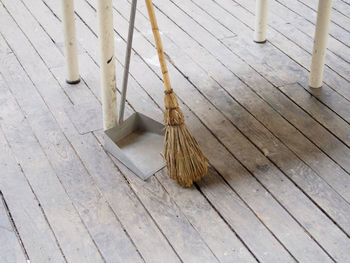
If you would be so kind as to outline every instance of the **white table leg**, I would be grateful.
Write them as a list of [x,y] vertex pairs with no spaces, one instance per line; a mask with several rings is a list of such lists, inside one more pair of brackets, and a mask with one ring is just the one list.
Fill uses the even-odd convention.
[[67,78],[66,79],[67,83],[72,84],[79,83],[80,79],[79,74],[78,63],[76,38],[75,25],[74,5],[73,0],[62,0],[63,23],[64,27],[65,46],[66,68],[67,73],[66,74]]
[[267,16],[267,10],[268,0],[256,0],[256,9],[255,22],[254,41],[258,43],[262,43],[266,42],[266,36]]
[[332,0],[319,0],[318,8],[317,21],[314,40],[314,45],[313,50],[312,61],[310,73],[309,86],[313,88],[318,88],[322,86],[324,65],[326,51],[327,47],[329,27],[330,23],[330,18],[332,6]]
[[114,127],[117,123],[116,98],[116,77],[115,68],[114,45],[113,13],[112,6],[112,0],[98,0],[98,6],[97,10],[98,14],[99,32],[100,61],[101,69],[101,86],[102,98],[103,118],[103,122],[104,130]]

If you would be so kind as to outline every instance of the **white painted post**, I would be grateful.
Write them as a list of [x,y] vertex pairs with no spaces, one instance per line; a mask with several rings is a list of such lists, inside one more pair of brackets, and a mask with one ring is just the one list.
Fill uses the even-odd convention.
[[74,5],[73,0],[62,0],[63,23],[64,27],[65,47],[66,69],[67,73],[66,74],[67,78],[66,79],[67,83],[72,84],[76,84],[80,82],[79,71],[78,67],[77,46],[76,39],[75,24]]
[[266,36],[267,16],[267,12],[268,0],[256,0],[256,7],[255,22],[254,41],[258,43],[262,43],[266,42]]
[[101,76],[102,107],[103,109],[103,122],[104,130],[114,127],[117,123],[116,98],[116,79],[115,68],[114,45],[113,15],[112,6],[112,0],[98,0],[98,8],[99,38],[100,54]]
[[319,0],[318,7],[317,21],[315,33],[313,51],[311,67],[310,73],[309,86],[313,88],[318,88],[322,86],[325,57],[327,47],[329,27],[330,23],[330,18],[332,6],[332,0]]

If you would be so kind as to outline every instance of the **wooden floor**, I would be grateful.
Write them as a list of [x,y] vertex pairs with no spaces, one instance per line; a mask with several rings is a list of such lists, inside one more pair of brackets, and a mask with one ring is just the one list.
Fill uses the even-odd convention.
[[[70,262],[74,263],[121,262],[304,262],[350,262],[350,4],[345,0],[334,0],[323,89],[312,90],[307,86],[318,0],[270,0],[269,5],[268,43],[262,45],[252,42],[255,0],[154,0],[174,89],[180,98],[188,126],[198,140],[210,162],[210,170],[204,179],[190,189],[179,188],[162,170],[147,181],[142,181],[104,151],[102,127],[96,11],[96,0],[75,0],[80,66],[82,82],[74,86],[66,85],[60,0],[0,0],[0,262]],[[144,3],[140,0],[138,8],[127,110],[129,114],[136,110],[162,121],[163,89],[160,70]],[[120,88],[130,5],[130,0],[113,0],[116,36],[117,81]]]

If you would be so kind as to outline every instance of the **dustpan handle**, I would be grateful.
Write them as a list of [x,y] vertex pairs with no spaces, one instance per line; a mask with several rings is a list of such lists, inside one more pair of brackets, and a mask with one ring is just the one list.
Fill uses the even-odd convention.
[[159,33],[159,29],[158,27],[154,9],[153,5],[152,0],[145,0],[150,20],[154,37],[158,54],[159,61],[160,63],[163,76],[164,83],[166,91],[171,92],[171,87],[170,80],[167,67],[164,53],[161,38]]
[[131,53],[133,36],[136,11],[137,4],[137,0],[132,0],[132,4],[130,13],[129,26],[127,44],[124,67],[123,79],[122,88],[121,99],[119,113],[119,118],[118,123],[120,124],[123,122],[124,118],[125,105],[127,88],[128,82],[129,70]]

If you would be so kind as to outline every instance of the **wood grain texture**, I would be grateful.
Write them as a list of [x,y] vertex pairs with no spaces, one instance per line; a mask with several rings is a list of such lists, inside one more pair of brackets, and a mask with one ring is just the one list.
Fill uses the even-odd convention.
[[1,262],[7,262],[22,263],[26,261],[26,256],[24,250],[25,249],[21,246],[21,242],[18,235],[18,231],[16,228],[10,213],[7,206],[6,201],[3,197],[2,193],[0,193],[1,198],[0,207],[0,241],[1,247],[0,245]]
[[[274,9],[269,12],[269,21],[268,34],[269,42],[293,59],[307,70],[311,62],[311,53],[313,42],[311,36],[307,36],[298,29],[293,26],[294,24],[284,20],[273,13]],[[242,23],[253,29],[255,1],[237,1],[241,5],[235,6],[231,5],[230,1],[220,1],[216,2],[210,2],[202,8],[205,11],[225,27],[233,31],[236,27],[233,22],[238,20]],[[342,81],[337,74],[340,74],[343,78],[349,76],[349,70],[348,63],[332,53],[327,51],[327,56],[326,63],[329,63],[330,69],[326,67],[324,75],[325,82],[330,83],[334,83],[333,89],[326,85],[322,87],[323,92],[331,93],[329,92],[337,93],[336,90],[342,94],[341,90],[348,92],[349,83]],[[349,101],[338,95],[335,101],[327,100],[327,96],[319,97],[320,100],[326,100],[326,103],[329,107],[337,109],[338,114],[342,114],[348,117],[348,111],[344,112],[345,108],[349,108]],[[293,77],[295,73],[289,75],[285,74],[285,66],[283,68],[277,67],[269,77],[275,77],[271,80],[278,85],[281,84],[280,81],[276,81],[277,74],[289,77]],[[303,87],[308,88],[307,77],[305,81]],[[287,59],[283,65],[288,65],[290,61]],[[194,2],[200,7],[199,2],[196,0]],[[346,105],[344,107],[340,107],[336,104]],[[297,81],[301,81],[300,76]],[[308,73],[305,71],[306,77]],[[343,84],[339,84],[340,80]],[[331,69],[337,70],[335,72]]]
[[[189,92],[188,88],[187,86],[187,89]],[[148,88],[147,90],[149,90]],[[120,21],[120,20],[119,19],[119,21]],[[119,31],[119,30],[118,29],[118,31]]]
[[[29,258],[33,261],[44,262],[66,262],[64,257],[56,241],[55,236],[40,207],[37,199],[20,168],[4,135],[1,129],[0,134],[0,145],[2,150],[0,152],[1,161],[0,165],[1,169],[0,186],[3,196],[6,201],[8,208],[15,223],[20,236]],[[5,103],[4,92],[8,92],[1,79],[1,104]]]
[[[345,169],[349,170],[349,162],[347,161],[350,157],[349,149],[323,129],[320,129],[313,119],[309,119],[305,113],[296,108],[283,97],[276,94],[266,97],[268,91],[265,87],[264,90],[265,96],[263,96],[271,105],[276,110],[283,116],[289,120],[299,129],[323,150],[332,157]],[[283,70],[284,74],[290,78],[290,76],[295,77],[295,73],[300,76],[299,80],[306,79],[306,75],[301,75],[302,72],[295,66],[290,63],[288,63],[281,58],[286,56],[276,54],[279,52],[272,52],[273,47],[268,44],[264,45],[256,45],[251,40],[245,39],[248,37],[244,37],[240,38],[227,38],[223,40],[224,46],[229,48],[235,54],[237,53],[241,60],[244,60],[254,67],[257,68],[260,73],[266,74],[266,64],[273,69]],[[182,28],[187,28],[187,32],[196,32],[195,38],[199,41],[205,34],[208,39],[212,39],[212,36],[198,26],[202,21],[197,21],[199,24],[191,23],[191,19],[180,12],[176,13],[173,10],[174,15],[181,16],[181,24]],[[224,63],[228,63],[227,56],[233,56],[232,53],[224,52],[217,50],[211,48],[211,43],[207,39],[206,44],[207,49],[220,59]],[[292,67],[293,75],[288,73],[288,67]],[[162,8],[167,11],[171,7],[161,5]],[[309,127],[313,125],[315,129],[308,129],[302,127]],[[277,105],[283,105],[284,109],[281,113],[281,108]],[[335,152],[332,151],[333,147],[339,150]],[[230,63],[229,69],[232,69],[232,63]],[[326,144],[323,138],[328,138]],[[344,86],[349,87],[350,83]],[[193,17],[193,12],[189,14]],[[279,57],[276,64],[277,56]],[[192,29],[196,27],[196,31]],[[226,53],[225,57],[222,56]],[[250,47],[249,49],[245,47]],[[268,62],[273,60],[273,62]]]
[[[50,143],[44,140],[42,136],[46,131],[50,136],[47,138],[54,141],[56,147],[64,147],[58,152],[60,158],[54,155],[58,151],[50,152],[47,155],[52,158],[51,162],[54,166],[59,167],[58,174],[72,198],[74,202],[79,198],[79,202],[75,202],[78,211],[80,212],[87,225],[90,229],[97,243],[101,243],[101,247],[110,259],[123,261],[121,259],[140,260],[135,249],[126,236],[123,229],[108,205],[98,191],[88,175],[84,173],[84,169],[82,165],[69,166],[69,170],[64,171],[64,163],[70,160],[74,160],[73,153],[60,137],[59,134],[55,136],[56,132],[48,130],[49,126],[43,131],[37,130],[34,124],[33,128],[37,133],[40,142],[46,144]],[[20,98],[26,110],[33,112],[41,113],[41,121],[47,124],[51,123],[55,127],[52,121],[48,116],[49,112],[45,111],[45,107],[37,108],[44,104],[36,97],[34,88],[27,94],[22,95],[37,98],[31,102],[34,107],[30,108],[29,102],[23,101],[24,97]],[[82,245],[83,247],[77,250],[85,256],[88,256],[90,252],[83,250],[84,246],[84,241],[86,242],[85,246],[91,246],[92,242],[88,237],[81,236],[81,242],[74,244],[78,247]],[[85,175],[85,177],[76,177],[75,181],[71,178],[69,178],[72,174]],[[18,79],[14,79],[18,82],[24,86],[29,83]],[[105,242],[112,238],[118,242],[113,243]],[[33,115],[28,115],[35,124],[38,120],[32,120]],[[83,192],[84,188],[88,194],[84,195]],[[73,226],[78,229],[77,222]],[[44,172],[41,176],[47,176]],[[70,244],[71,249],[75,248]],[[96,261],[92,256],[91,260]],[[59,130],[56,125],[56,130]],[[91,252],[94,250],[90,248]]]
[[[162,258],[161,259],[160,254],[158,253],[159,254],[155,254],[156,258],[152,259],[157,261],[160,260],[161,262]],[[153,245],[152,242],[149,242],[153,239],[149,238],[148,239],[148,244],[144,243],[144,245],[150,246],[148,245]],[[53,103],[54,102],[53,100],[49,100],[49,103]],[[164,257],[166,256],[165,251],[162,251],[164,255]],[[210,260],[210,257],[211,252],[208,252],[210,253],[208,255]],[[91,159],[90,162],[90,163],[94,163]],[[188,230],[193,227],[191,227],[189,224],[190,228],[186,229]],[[150,234],[150,236],[154,236],[154,234]],[[104,247],[103,243],[102,245],[101,243],[101,247]],[[158,245],[159,248],[157,249],[160,249],[162,248]],[[144,227],[147,229],[149,229],[149,227]],[[154,247],[152,252],[154,253],[154,249],[155,251]],[[174,260],[175,260],[176,257],[173,256]],[[45,96],[44,98],[48,99],[46,98],[49,98]],[[92,154],[90,158],[94,156]],[[57,98],[56,96],[56,100],[57,102]],[[69,132],[68,135],[70,135]],[[206,253],[204,252],[203,252],[204,254]],[[158,251],[160,252],[161,250]],[[125,259],[125,254],[124,257]],[[60,79],[59,77],[58,79]],[[139,225],[138,227],[140,227]],[[202,248],[201,250],[203,250]],[[188,251],[190,251],[189,249]],[[93,99],[93,96],[92,97]]]
[[[246,254],[244,247],[243,248],[241,247],[240,249],[236,249],[233,251],[237,251],[239,254],[244,255]],[[87,82],[91,86],[93,86],[94,82],[94,78],[93,80],[90,76],[90,78],[86,78]],[[226,256],[223,258],[226,258],[226,260],[230,260],[231,256],[231,253],[228,252]],[[131,93],[135,93],[134,89],[133,88],[133,80],[131,80],[131,88],[130,86]],[[90,63],[92,62],[88,63],[84,63],[84,65],[94,65]],[[148,108],[149,108],[146,103],[145,107],[142,111],[144,112],[144,109]],[[251,260],[253,259],[249,259],[246,255],[245,260]],[[161,115],[157,115],[158,119],[162,118],[161,117]],[[220,235],[225,235],[229,233],[229,232],[227,233],[223,233]],[[137,98],[134,99],[136,99],[135,102],[137,101]],[[233,255],[236,253],[232,253]],[[92,69],[88,70],[91,71],[91,70]],[[85,68],[87,68],[86,66]],[[138,93],[140,93],[139,91]],[[221,254],[220,256],[222,256]],[[91,66],[90,67],[91,69]]]
[[[308,71],[311,55],[316,1],[302,0],[290,4],[283,0],[270,0],[267,45],[252,44],[255,0],[229,0],[188,0],[154,1],[169,72],[188,126],[209,159],[211,166],[206,177],[190,189],[182,189],[162,171],[147,181],[141,181],[103,149],[97,29],[96,2],[91,0],[75,0],[76,20],[81,83],[74,86],[65,83],[61,6],[57,0],[1,0],[0,13],[0,143],[6,151],[1,153],[1,166],[10,175],[0,178],[0,187],[13,219],[6,218],[0,205],[0,221],[8,225],[11,219],[15,223],[29,259],[34,262],[45,262],[50,260],[68,262],[87,261],[126,262],[347,262],[350,248],[349,143],[350,114],[348,24],[350,14],[343,1],[335,0],[329,50],[326,61],[325,84],[319,91],[307,87]],[[163,88],[161,72],[145,5],[139,1],[127,99],[126,116],[138,111],[162,122]],[[130,0],[114,0],[114,20],[117,87],[121,86],[130,4]],[[17,237],[8,232],[16,250],[24,255]],[[33,223],[29,222],[17,200],[25,204]],[[16,195],[23,190],[24,196]],[[34,237],[35,243],[28,242]]]
[[[349,246],[344,244],[348,243],[347,239],[344,235],[343,238],[342,238],[345,243],[343,244],[346,246],[344,247]],[[346,207],[348,205],[342,200],[338,198],[338,201],[339,199],[341,203],[342,202]],[[333,248],[337,250],[338,248],[334,246],[330,243],[327,244],[333,246]],[[345,226],[347,221],[345,218],[347,217],[344,217],[342,218],[346,221],[342,221],[345,223]],[[189,92],[188,88],[187,87],[187,92]],[[202,103],[197,102],[198,103],[199,103],[200,106],[201,104]],[[333,191],[333,190],[330,189],[330,191],[334,192]],[[332,208],[330,205],[329,208]],[[193,97],[195,96],[191,96],[189,97]],[[344,210],[340,210],[338,211],[342,211]],[[329,186],[324,185],[327,187]],[[223,125],[219,126],[222,127],[222,126]],[[327,201],[326,198],[325,201]],[[179,57],[181,57],[180,55]],[[211,99],[213,99],[212,97]],[[237,114],[239,114],[238,112]],[[340,235],[342,235],[341,233]],[[343,255],[345,255],[344,253]],[[222,100],[221,101],[222,103]],[[344,251],[345,253],[345,250]]]
[[[57,232],[57,238],[68,260],[79,260],[84,254],[89,255],[89,252],[83,249],[92,250],[92,243],[87,232],[70,200],[47,159],[36,138],[31,133],[31,128],[21,113],[20,109],[8,91],[5,94],[7,103],[3,103],[0,108],[1,113],[3,117],[3,129],[16,156],[24,171],[27,175],[29,181],[39,199],[53,230]],[[13,77],[7,80],[15,81],[20,84],[25,83],[17,77],[14,77],[15,72],[21,72],[16,68],[10,65],[16,63],[10,58],[3,64],[11,68]],[[35,114],[41,115],[40,121],[48,122],[38,109]],[[29,112],[28,119],[32,120]],[[48,134],[51,138],[52,134]]]
[[[236,81],[232,84],[226,81],[236,77],[232,75],[229,71],[231,71],[242,80],[243,80],[245,84],[252,88],[257,95],[262,96],[270,91],[271,96],[266,100],[269,104],[272,99],[277,101],[276,95],[279,95],[275,91],[272,85],[271,85],[258,74],[251,69],[250,66],[243,63],[238,63],[236,59],[232,61],[236,63],[230,63],[226,58],[221,55],[222,58],[221,63],[224,59],[227,65],[229,65],[227,69],[217,70],[218,67],[223,67],[217,62],[215,64],[215,59],[208,61],[208,52],[206,52],[197,45],[192,49],[188,48],[189,44],[186,43],[183,47],[184,52],[188,50],[187,54],[195,58],[202,67],[206,68],[210,67],[209,75],[210,74],[217,79],[223,79],[227,82],[223,85],[232,89],[236,86],[241,84]],[[263,122],[271,131],[271,125],[276,119],[276,128],[281,126],[281,123],[283,123],[283,127],[289,127],[296,132],[287,134],[290,136],[289,134],[300,133],[286,121],[274,114],[274,118],[267,118],[265,113],[258,112],[261,117],[262,115],[264,122]],[[343,183],[337,183],[339,189],[343,188],[343,190],[339,190],[346,195],[347,191],[343,184],[346,182],[348,175],[338,168],[339,169],[335,169],[340,173],[339,177],[343,178]],[[331,159],[330,161],[326,156],[325,161],[328,164],[324,166],[321,169],[333,167],[331,169],[334,173],[334,167],[338,165],[330,165]],[[169,32],[174,32],[176,28],[171,23],[167,23],[166,20],[162,23],[166,23],[172,30]],[[275,133],[280,139],[279,134],[285,132],[285,129],[279,129]],[[322,171],[319,166],[319,160],[316,165],[312,168],[316,169],[322,173]],[[303,136],[297,136],[299,137],[298,141],[302,140],[305,141],[305,138],[302,139]],[[250,102],[254,104],[255,100],[248,98]],[[289,137],[286,137],[285,141],[288,142],[290,141]],[[321,152],[317,148],[313,147],[316,152]],[[182,34],[182,39],[186,39],[186,35]],[[222,70],[227,71],[224,75]],[[297,108],[298,112],[304,113]],[[310,143],[304,144],[309,147]],[[234,96],[237,93],[230,93]],[[177,34],[182,31],[177,30]],[[344,159],[344,163],[347,165],[348,161],[347,163]],[[329,176],[329,172],[324,174]],[[305,153],[305,149],[301,152]],[[269,108],[270,113],[272,108]],[[231,75],[226,76],[227,73]],[[284,97],[281,98],[286,101]],[[295,108],[293,105],[293,109]],[[291,104],[287,101],[291,105]]]

